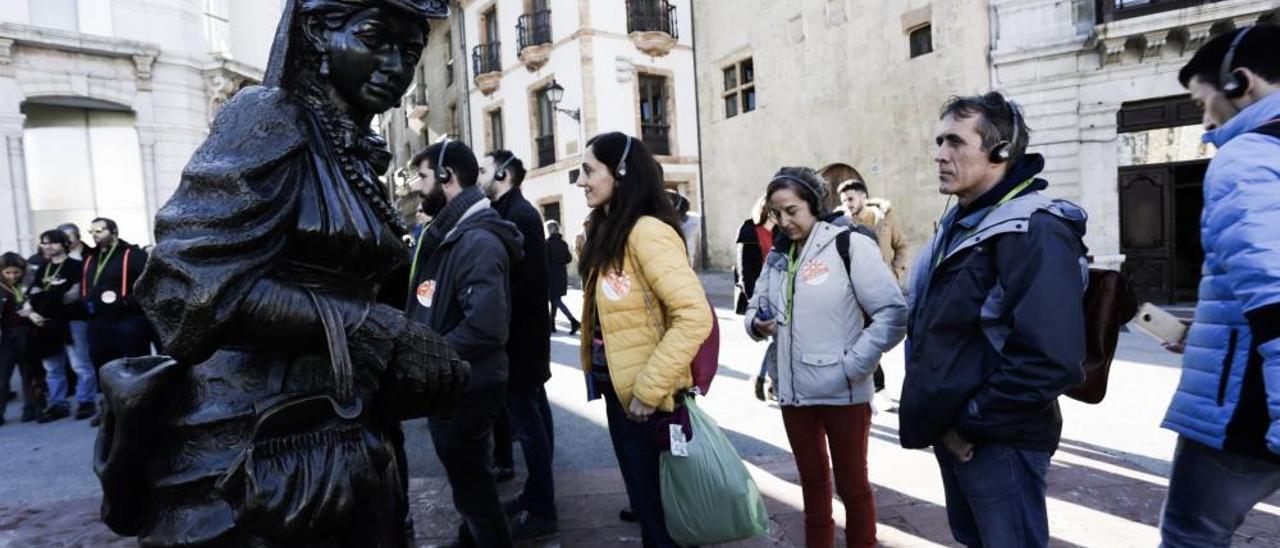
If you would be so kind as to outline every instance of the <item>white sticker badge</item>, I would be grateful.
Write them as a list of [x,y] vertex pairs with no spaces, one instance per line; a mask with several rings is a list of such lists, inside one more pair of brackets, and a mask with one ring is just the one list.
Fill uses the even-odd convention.
[[630,293],[632,284],[630,276],[621,270],[615,270],[610,272],[604,277],[602,289],[606,298],[612,301],[619,301],[626,297]]
[[432,306],[437,286],[437,282],[434,280],[427,280],[418,286],[416,293],[416,297],[421,306],[427,308],[431,308]]

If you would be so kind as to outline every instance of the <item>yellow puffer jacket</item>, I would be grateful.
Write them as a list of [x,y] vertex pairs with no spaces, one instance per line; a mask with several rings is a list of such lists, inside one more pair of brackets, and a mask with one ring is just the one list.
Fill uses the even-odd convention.
[[675,229],[655,218],[646,216],[637,221],[628,237],[627,250],[622,271],[593,276],[587,288],[582,319],[581,357],[584,370],[591,372],[590,347],[597,305],[604,338],[609,372],[623,408],[629,408],[633,395],[645,404],[666,412],[674,409],[673,395],[677,390],[692,386],[690,363],[711,331],[714,319],[705,292],[687,260],[685,246]]

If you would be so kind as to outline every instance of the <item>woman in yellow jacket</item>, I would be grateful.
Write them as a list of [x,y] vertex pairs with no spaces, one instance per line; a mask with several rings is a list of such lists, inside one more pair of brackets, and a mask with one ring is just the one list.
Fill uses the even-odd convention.
[[711,331],[714,318],[698,278],[689,265],[678,216],[663,192],[661,169],[643,142],[621,133],[607,133],[591,139],[583,156],[582,175],[576,184],[584,190],[587,203],[593,209],[579,268],[586,285],[582,337],[582,360],[595,394],[605,397],[610,434],[632,507],[640,522],[645,546],[675,546],[666,530],[659,491],[659,454],[657,421],[676,410],[676,393],[693,385],[689,364]]

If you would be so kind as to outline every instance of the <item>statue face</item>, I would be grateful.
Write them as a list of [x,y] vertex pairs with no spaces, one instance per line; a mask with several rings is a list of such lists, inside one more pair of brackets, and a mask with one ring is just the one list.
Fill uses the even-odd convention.
[[330,69],[329,79],[339,96],[354,110],[369,113],[381,113],[397,105],[411,83],[415,68],[425,45],[426,30],[419,20],[390,9],[377,7],[364,10],[351,17],[342,28],[325,32],[325,37]]

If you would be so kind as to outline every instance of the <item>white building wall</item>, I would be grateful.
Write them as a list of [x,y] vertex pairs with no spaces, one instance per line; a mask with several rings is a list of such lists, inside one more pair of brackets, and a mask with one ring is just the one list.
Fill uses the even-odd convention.
[[1048,194],[1077,202],[1091,214],[1086,243],[1101,266],[1117,267],[1124,261],[1120,253],[1120,214],[1118,190],[1119,154],[1118,114],[1123,103],[1187,94],[1177,80],[1177,73],[1211,32],[1251,24],[1277,8],[1275,0],[1228,0],[1097,25],[1092,0],[992,0],[993,28],[992,86],[1006,92],[1021,104],[1032,132],[1031,150],[1046,155],[1046,177],[1051,184]]
[[[234,92],[216,87],[211,76],[228,73],[247,80],[259,79],[283,4],[282,0],[229,0],[235,20],[232,24],[232,52],[244,52],[232,67],[210,56],[205,33],[205,0],[81,0],[79,26],[84,32],[77,33],[30,26],[29,0],[0,0],[0,140],[6,145],[0,156],[0,208],[6,220],[0,222],[0,249],[32,253],[35,234],[52,227],[32,226],[23,149],[23,102],[56,97],[98,101],[131,111],[135,118],[148,220],[178,186],[182,169],[207,134],[215,97]],[[121,234],[131,242],[150,243],[149,233]],[[66,219],[84,225],[90,219]],[[69,175],[67,184],[75,184],[75,178]]]
[[[500,0],[485,2],[464,2],[465,47],[472,147],[479,156],[487,152],[487,113],[495,107],[503,109],[504,144],[531,169],[523,186],[524,195],[534,204],[559,201],[564,233],[571,239],[577,235],[589,211],[581,190],[571,185],[569,172],[580,167],[583,142],[599,132],[620,131],[637,137],[641,134],[636,70],[668,76],[673,99],[671,155],[660,157],[668,182],[678,182],[696,210],[700,210],[698,171],[698,133],[689,0],[676,1],[679,42],[667,55],[653,58],[639,51],[627,32],[626,3],[579,0],[553,0],[548,4],[552,13],[552,47],[547,64],[531,72],[519,59],[517,23],[525,8],[524,0]],[[560,108],[581,110],[581,123],[561,112],[555,115],[556,163],[536,170],[534,90],[547,85],[553,78],[566,90]],[[471,53],[481,39],[481,14],[496,6],[503,72],[499,88],[488,96],[475,87]]]

